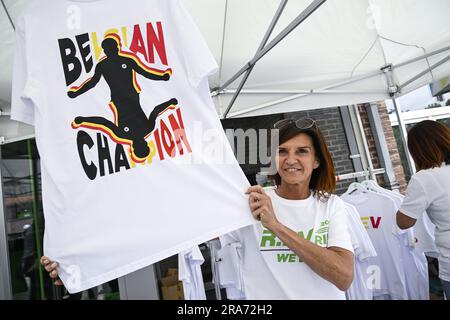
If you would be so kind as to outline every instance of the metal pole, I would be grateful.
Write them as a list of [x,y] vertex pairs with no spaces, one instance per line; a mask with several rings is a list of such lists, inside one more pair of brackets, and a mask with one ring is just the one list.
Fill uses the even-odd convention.
[[[314,89],[306,90],[273,90],[251,89],[242,89],[241,92],[243,94],[290,94],[303,94],[307,95],[314,94],[385,94],[385,91],[375,90],[318,90]],[[226,89],[221,92],[222,95],[228,95],[233,94],[238,90],[234,89]],[[211,95],[213,96],[217,96],[217,92]]]
[[[287,4],[288,0],[282,0],[270,24],[268,29],[265,34],[262,41],[259,46],[257,50],[255,55],[260,52],[264,48],[278,21],[284,9]],[[223,116],[225,120],[234,103],[247,80],[255,65],[252,65],[246,72],[231,100]]]
[[219,92],[227,87],[246,71],[250,68],[274,47],[281,41],[292,31],[307,18],[327,0],[316,0],[312,3],[293,21],[277,36],[262,50],[257,53],[255,57],[251,60],[243,67],[229,80],[223,85],[219,88],[212,91],[219,91]]
[[12,300],[13,298],[11,283],[11,279],[9,259],[9,255],[8,236],[6,228],[6,218],[4,208],[3,198],[2,165],[1,167],[2,162],[1,147],[0,148],[0,300]]
[[391,99],[394,105],[395,111],[397,116],[399,128],[400,129],[402,144],[404,148],[405,152],[405,155],[410,173],[412,176],[416,171],[416,170],[414,162],[409,152],[407,144],[407,133],[406,126],[403,120],[402,115],[401,106],[398,105],[395,96],[391,98]]
[[15,31],[15,26],[10,15],[8,10],[7,9],[5,3],[4,5],[4,0],[1,0],[2,5],[7,16],[14,31]]
[[293,100],[297,99],[313,94],[318,90],[321,91],[331,89],[349,84],[354,82],[359,81],[376,76],[383,74],[382,70],[370,73],[348,80],[333,84],[329,85],[316,89],[311,89],[308,93],[304,93],[296,94],[283,98],[264,103],[260,105],[255,106],[242,110],[232,113],[231,117],[233,117],[269,107],[274,105]]
[[438,62],[420,73],[399,86],[399,89],[401,89],[405,87],[416,80],[420,78],[432,70],[445,63],[449,60],[450,60],[450,55],[448,55],[448,56]]
[[446,46],[448,47],[445,47],[427,54],[422,55],[420,56],[393,66],[394,68],[398,68],[411,63],[421,60],[434,55],[450,50],[450,46]]

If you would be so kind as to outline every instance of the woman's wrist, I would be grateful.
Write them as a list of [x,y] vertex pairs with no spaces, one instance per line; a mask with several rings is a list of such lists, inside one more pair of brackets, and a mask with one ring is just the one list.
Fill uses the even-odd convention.
[[266,228],[275,234],[279,234],[282,231],[285,226],[278,221],[277,220],[265,226]]

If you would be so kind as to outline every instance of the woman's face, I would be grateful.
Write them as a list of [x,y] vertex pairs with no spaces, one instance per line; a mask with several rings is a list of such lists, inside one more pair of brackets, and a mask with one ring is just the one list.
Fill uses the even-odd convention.
[[305,184],[309,185],[313,170],[319,166],[319,163],[316,158],[315,151],[311,137],[304,133],[301,133],[280,145],[277,152],[277,158],[278,172],[281,177],[282,183],[293,184]]

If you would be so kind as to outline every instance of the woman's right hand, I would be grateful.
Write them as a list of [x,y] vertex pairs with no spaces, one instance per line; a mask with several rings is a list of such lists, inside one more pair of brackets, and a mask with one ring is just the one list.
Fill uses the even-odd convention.
[[43,266],[45,270],[49,273],[49,275],[53,280],[54,284],[59,286],[63,285],[63,282],[58,278],[58,274],[57,267],[58,266],[57,262],[51,261],[48,257],[44,256],[42,256],[40,260],[41,265]]

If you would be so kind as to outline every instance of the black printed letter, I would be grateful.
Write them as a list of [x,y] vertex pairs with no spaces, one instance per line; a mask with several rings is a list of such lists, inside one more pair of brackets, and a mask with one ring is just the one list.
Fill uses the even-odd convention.
[[[59,45],[61,58],[62,60],[65,77],[66,82],[66,86],[68,86],[77,80],[80,75],[82,70],[81,63],[76,56],[76,48],[73,42],[68,38],[58,39]],[[72,65],[72,69],[70,68]]]
[[77,135],[77,141],[78,151],[81,163],[86,174],[89,179],[94,180],[96,177],[97,171],[97,167],[92,162],[89,164],[87,163],[86,158],[84,152],[84,148],[85,144],[90,150],[94,144],[94,143],[90,136],[85,132],[80,130]]

